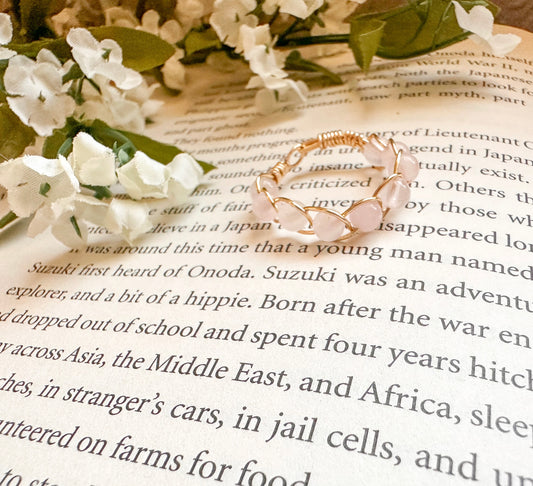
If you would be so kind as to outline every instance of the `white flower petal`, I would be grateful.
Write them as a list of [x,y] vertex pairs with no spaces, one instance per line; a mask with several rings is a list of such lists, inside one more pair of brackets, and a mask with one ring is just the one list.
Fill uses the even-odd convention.
[[214,11],[210,18],[211,25],[216,32],[219,38],[226,44],[233,47],[237,46],[239,39],[239,30],[242,25],[247,25],[254,28],[258,23],[259,19],[250,13],[256,6],[255,0],[216,0],[214,4]]
[[140,235],[150,230],[153,226],[150,220],[147,206],[138,202],[126,200],[113,199],[110,205],[104,222],[105,226],[111,233],[120,234],[130,243]]
[[0,60],[1,60],[9,59],[17,55],[17,52],[10,49],[4,47],[0,47]]
[[12,111],[27,125],[31,126],[40,136],[47,136],[52,134],[53,130],[64,126],[67,117],[72,115],[76,107],[74,100],[65,92],[69,87],[62,84],[62,73],[61,65],[52,53],[45,52],[38,57],[38,61],[34,61],[24,56],[15,56],[10,60],[4,76],[4,85],[9,95],[7,101]]
[[167,172],[165,166],[152,159],[142,152],[137,151],[131,161],[121,167],[117,171],[118,179],[130,196],[135,199],[150,198],[163,198],[167,196],[168,185]]
[[486,40],[480,38],[476,36],[472,36],[473,40],[491,50],[493,54],[500,57],[504,56],[509,53],[513,50],[520,44],[521,40],[519,36],[512,34],[497,34],[492,36]]
[[0,13],[0,44],[4,45],[7,44],[11,41],[13,31],[11,19],[9,15],[5,13]]
[[142,76],[137,72],[122,65],[122,51],[120,47],[114,40],[108,39],[98,42],[87,29],[75,28],[70,30],[67,36],[67,42],[72,48],[72,54],[84,74],[92,80],[96,75],[100,75],[112,81],[121,89],[130,89],[139,85],[142,81]]
[[479,5],[475,6],[468,12],[457,2],[453,0],[458,25],[465,30],[473,33],[472,39],[479,44],[492,51],[497,56],[503,56],[511,51],[521,42],[521,38],[513,34],[502,34],[492,35],[494,20],[492,13],[485,7]]
[[101,144],[90,135],[84,132],[79,132],[73,140],[73,148],[69,159],[80,182],[84,184],[99,186],[108,186],[114,184],[117,180],[115,172],[115,155],[111,149]]
[[193,157],[185,153],[180,153],[167,166],[169,175],[168,196],[175,204],[180,204],[184,202],[191,193],[198,185],[203,174],[203,170]]
[[460,27],[465,30],[469,31],[485,39],[489,38],[492,34],[494,19],[492,14],[486,7],[480,6],[474,6],[468,13],[458,2],[454,1],[453,2],[455,9],[457,21]]
[[166,86],[172,89],[178,90],[182,90],[186,83],[186,71],[184,65],[179,61],[183,56],[182,52],[178,52],[167,60],[161,70],[163,76],[163,80]]

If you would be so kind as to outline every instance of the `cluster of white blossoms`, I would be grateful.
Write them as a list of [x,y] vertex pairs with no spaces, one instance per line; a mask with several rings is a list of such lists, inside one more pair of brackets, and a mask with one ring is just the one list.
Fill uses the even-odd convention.
[[[7,192],[7,201],[10,209],[17,217],[24,218],[32,217],[28,227],[28,235],[34,237],[50,227],[53,235],[67,246],[72,247],[87,243],[88,223],[105,227],[110,233],[119,234],[130,243],[140,235],[150,230],[154,224],[150,221],[148,206],[141,199],[166,199],[171,204],[181,204],[199,183],[203,171],[194,158],[185,153],[179,153],[168,165],[163,165],[149,157],[141,151],[137,151],[129,162],[120,166],[114,152],[97,141],[88,133],[80,132],[74,138],[70,155],[66,158],[60,155],[54,160],[35,155],[25,155],[0,164],[0,179]],[[93,195],[93,186],[110,188],[125,193],[129,198],[113,198],[109,201],[96,199]]]
[[[114,133],[121,129],[142,133],[147,119],[161,106],[162,102],[149,99],[157,84],[149,85],[139,73],[124,66],[121,47],[112,39],[98,40],[85,28],[71,28],[65,38],[73,57],[64,64],[49,50],[42,48],[34,60],[2,46],[11,42],[13,30],[9,15],[0,14],[0,60],[7,64],[3,78],[3,87],[10,110],[39,136],[47,137],[54,134],[54,130],[66,127],[70,118],[81,124],[77,134],[67,139],[72,146],[59,151],[56,159],[35,155],[24,155],[0,163],[0,184],[4,188],[11,218],[29,218],[28,235],[33,237],[50,228],[53,235],[67,246],[73,247],[86,243],[89,223],[100,226],[130,242],[153,227],[146,200],[165,199],[166,204],[182,204],[199,183],[204,169],[187,153],[179,153],[166,166],[130,145],[127,152],[119,147],[108,148],[87,132],[93,120],[99,120],[101,126]],[[82,126],[81,121],[90,123]]]

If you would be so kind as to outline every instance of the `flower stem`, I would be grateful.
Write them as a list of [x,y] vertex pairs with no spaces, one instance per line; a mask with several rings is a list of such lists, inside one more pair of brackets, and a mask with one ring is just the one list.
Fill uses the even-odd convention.
[[3,216],[0,220],[0,229],[4,228],[5,227],[9,224],[17,219],[18,217],[14,212],[10,211],[10,212]]
[[348,43],[349,38],[349,34],[334,34],[330,35],[308,36],[304,37],[290,38],[279,39],[276,44],[277,47],[291,46],[290,47],[322,44],[343,43]]

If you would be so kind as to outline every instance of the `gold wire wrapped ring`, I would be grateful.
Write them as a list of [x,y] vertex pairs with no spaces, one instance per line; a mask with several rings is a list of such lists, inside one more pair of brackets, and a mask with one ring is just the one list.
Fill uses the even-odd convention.
[[[375,134],[364,136],[352,131],[330,131],[318,135],[317,137],[298,144],[291,149],[284,159],[257,177],[251,189],[252,210],[260,221],[276,221],[285,229],[308,235],[316,235],[320,240],[333,241],[347,239],[360,232],[368,232],[377,228],[390,209],[396,209],[406,204],[410,197],[409,183],[418,176],[419,164],[406,145],[391,139],[384,141]],[[318,206],[304,206],[299,202],[279,195],[279,185],[284,176],[297,167],[308,153],[316,149],[323,149],[341,145],[346,145],[357,148],[372,166],[383,169],[386,177],[371,196],[355,202],[342,213]]]

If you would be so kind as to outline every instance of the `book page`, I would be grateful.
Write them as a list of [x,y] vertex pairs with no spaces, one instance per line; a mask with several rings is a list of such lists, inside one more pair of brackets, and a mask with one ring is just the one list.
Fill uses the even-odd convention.
[[[71,252],[49,236],[27,239],[23,223],[2,233],[0,303],[0,485],[117,485],[152,484],[261,486],[431,484],[532,484],[533,433],[532,398],[533,246],[533,136],[530,129],[533,103],[533,36],[520,31],[524,42],[507,58],[495,58],[468,41],[414,60],[378,62],[367,75],[358,71],[349,52],[325,59],[345,81],[340,87],[307,77],[311,90],[308,102],[267,116],[256,114],[253,91],[245,90],[248,72],[216,73],[204,67],[191,69],[190,90],[167,102],[149,133],[217,166],[186,204],[168,208],[153,206],[153,230],[130,246],[93,226],[90,245]],[[325,242],[260,221],[251,213],[250,187],[255,177],[283,158],[295,144],[329,130],[352,130],[405,142],[419,160],[421,169],[406,207],[390,211],[379,229],[344,242]],[[306,204],[342,211],[374,191],[384,177],[349,146],[311,152],[296,171],[284,180],[281,193]]]

